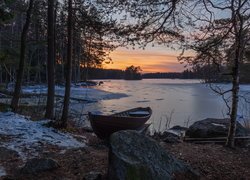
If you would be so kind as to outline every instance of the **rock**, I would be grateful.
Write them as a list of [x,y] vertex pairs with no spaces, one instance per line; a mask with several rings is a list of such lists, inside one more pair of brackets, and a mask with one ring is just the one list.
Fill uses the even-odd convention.
[[170,128],[170,130],[181,131],[185,131],[189,128],[185,127],[184,127],[177,125],[178,126],[174,126]]
[[163,132],[160,136],[160,139],[165,142],[168,143],[180,143],[181,141],[180,136],[178,136],[178,135],[174,133],[169,131],[167,131]]
[[[203,138],[222,137],[226,137],[228,133],[229,124],[230,120],[228,119],[218,119],[208,118],[203,120],[195,122],[194,124],[190,126],[188,130],[186,132],[186,136],[188,136],[192,138]],[[247,136],[248,134],[248,133],[247,129],[242,126],[239,122],[237,122],[236,129],[236,136]]]
[[186,132],[188,128],[187,127],[177,126],[179,125],[175,126],[174,126],[167,131],[172,132],[177,135],[181,137],[184,137]]
[[83,179],[84,180],[101,180],[102,178],[102,176],[100,172],[96,172],[92,171],[88,173],[88,175],[87,173]]
[[151,137],[157,141],[162,141],[166,143],[178,143],[182,142],[182,139],[183,135],[185,132],[173,129],[173,131],[172,128],[167,130],[162,133],[163,132],[155,132]]
[[59,168],[59,165],[55,160],[46,158],[35,158],[28,160],[25,165],[21,170],[21,173],[26,174],[33,174],[42,172],[47,171],[53,170]]
[[20,157],[19,156],[18,152],[17,152],[13,150],[8,149],[4,147],[0,147],[0,161],[7,161],[11,159],[15,159]]
[[93,127],[85,126],[84,125],[83,130],[90,133],[94,132],[92,128]]
[[128,179],[149,180],[154,179],[161,180],[172,179],[177,176],[180,177],[180,175],[184,179],[198,179],[199,177],[198,173],[193,170],[190,166],[181,161],[176,159],[165,150],[155,141],[135,131],[129,130],[117,132],[111,135],[110,140],[109,163],[108,178],[114,180],[118,179],[121,180]]

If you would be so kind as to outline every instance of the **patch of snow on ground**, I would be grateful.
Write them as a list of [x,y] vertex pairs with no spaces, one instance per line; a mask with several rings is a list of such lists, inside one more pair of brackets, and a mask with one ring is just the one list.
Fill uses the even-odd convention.
[[42,125],[49,121],[38,121],[34,122],[21,115],[16,114],[11,112],[6,112],[4,113],[0,113],[0,134],[9,136],[13,137],[10,142],[0,142],[0,146],[1,145],[16,151],[19,152],[20,155],[25,157],[26,151],[28,150],[35,154],[36,148],[47,144],[54,145],[60,147],[67,148],[71,148],[84,147],[85,144],[74,139],[71,135],[67,133],[63,133],[53,128],[49,128]]
[[214,126],[219,126],[225,128],[226,128],[226,126],[222,124],[212,123]]
[[6,174],[6,173],[3,167],[1,165],[0,168],[0,177],[7,175]]

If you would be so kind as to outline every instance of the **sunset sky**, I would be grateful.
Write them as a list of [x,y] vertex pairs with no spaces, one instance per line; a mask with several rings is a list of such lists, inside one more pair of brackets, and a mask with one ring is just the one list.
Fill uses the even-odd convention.
[[132,65],[141,67],[143,71],[143,73],[154,72],[180,72],[184,70],[183,65],[180,64],[177,60],[177,56],[178,56],[180,52],[178,51],[170,50],[166,47],[157,46],[153,47],[146,47],[145,50],[141,49],[137,49],[133,50],[132,48],[119,48],[110,54],[111,57],[114,63],[105,65],[104,67],[110,69],[123,69],[123,70],[127,67]]

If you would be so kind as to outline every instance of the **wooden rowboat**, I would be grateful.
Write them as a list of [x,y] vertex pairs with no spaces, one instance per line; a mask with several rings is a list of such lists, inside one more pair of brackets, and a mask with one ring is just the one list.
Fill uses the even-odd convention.
[[140,107],[132,109],[111,115],[102,115],[92,114],[90,111],[88,114],[91,125],[93,129],[93,130],[98,137],[102,139],[107,138],[113,133],[122,130],[129,130],[127,129],[134,130],[139,130],[143,127],[145,123],[150,117],[152,113],[152,111],[150,107],[143,108],[141,107]]

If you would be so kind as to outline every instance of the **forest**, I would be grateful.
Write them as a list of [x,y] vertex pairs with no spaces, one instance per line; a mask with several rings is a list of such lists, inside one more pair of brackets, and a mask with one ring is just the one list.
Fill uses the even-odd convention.
[[[223,1],[203,0],[77,0],[0,0],[0,146],[0,177],[10,174],[22,179],[35,179],[37,174],[42,178],[56,178],[65,177],[71,179],[91,179],[94,173],[96,179],[118,179],[199,179],[204,177],[210,179],[218,179],[222,177],[233,179],[249,177],[249,150],[250,120],[249,115],[244,128],[238,120],[243,119],[241,104],[249,112],[250,54],[250,0],[227,0]],[[142,66],[147,64],[146,59],[141,66],[131,64],[124,69],[106,69],[105,66],[117,62],[109,55],[120,47],[132,50],[145,49],[156,45],[166,48],[166,52],[175,52],[176,61],[184,66],[183,72],[166,72],[144,73]],[[208,107],[206,114],[210,116],[203,120],[196,119],[189,128],[190,116],[182,120],[188,127],[170,126],[176,106],[186,102],[191,95],[190,107],[196,110],[214,100],[221,98],[227,112],[222,112],[224,119],[212,118],[214,107]],[[198,99],[197,93],[205,91],[205,86],[196,91],[197,85],[176,83],[172,84],[153,82],[149,88],[143,79],[161,79],[165,78],[180,79],[201,79],[210,90],[216,94],[216,98],[205,101]],[[119,129],[104,141],[95,128],[104,128],[104,134],[114,127],[115,119],[124,119],[145,122],[139,127],[130,128],[137,131],[120,131],[126,129],[118,123]],[[191,131],[194,125],[205,122],[210,122],[205,128],[220,129],[210,137],[209,130],[198,137],[185,136],[186,132]],[[145,128],[145,132],[140,129],[157,110],[164,106],[163,101],[172,105],[172,110],[165,109],[160,119],[151,118],[152,122]],[[108,81],[106,87],[104,82],[92,83],[96,79],[122,79],[131,81]],[[150,125],[158,122],[158,131],[150,132]],[[99,121],[109,119],[113,120],[95,125],[93,119],[97,117]],[[139,107],[123,111],[118,106],[129,108],[135,105]],[[177,114],[184,113],[185,109],[176,109]],[[195,169],[181,161],[191,162]],[[173,130],[179,132],[175,135],[166,130]],[[103,85],[91,87],[88,83]],[[47,171],[56,169],[56,175]],[[170,149],[173,154],[167,154],[166,149]],[[138,106],[154,106],[154,109]],[[195,142],[197,138],[205,146]],[[211,96],[210,92],[201,97]],[[225,146],[216,146],[221,142]],[[182,98],[179,93],[186,93]],[[101,115],[108,112],[112,115]],[[135,155],[129,158],[130,152]],[[243,144],[245,148],[237,148]],[[133,121],[123,126],[133,124]],[[161,132],[162,127],[167,131]],[[35,157],[30,161],[29,156]],[[141,163],[137,167],[137,160]],[[200,174],[195,171],[199,168]],[[128,84],[116,84],[122,82]]]
[[[48,6],[47,1],[36,1],[32,7],[32,14],[30,18],[30,22],[26,39],[26,44],[24,72],[23,82],[32,82],[43,83],[47,81],[48,73],[46,69],[48,65],[48,56],[49,50],[53,50],[55,65],[55,82],[59,83],[64,81],[64,75],[65,69],[63,65],[66,61],[67,51],[67,15],[66,11],[67,7],[67,3],[59,2],[55,3],[52,8],[53,12],[50,13],[54,16],[47,20],[47,12],[46,7]],[[100,18],[105,16],[93,6],[88,5],[79,0],[74,3],[74,10],[72,16],[73,20],[72,61],[72,81],[76,82],[84,79],[85,74],[81,71],[88,67],[101,67],[103,62],[109,63],[110,59],[108,57],[109,52],[117,46],[115,43],[111,42],[112,36],[115,36],[115,22],[107,18]],[[1,4],[2,12],[5,5],[8,10],[9,15],[1,16],[1,25],[0,48],[1,70],[0,81],[5,83],[12,82],[15,80],[20,53],[20,43],[23,24],[26,23],[25,10],[28,5],[26,1],[6,1],[6,4]],[[49,21],[52,25],[54,44],[48,51],[47,37],[47,33],[49,33],[47,21]]]

